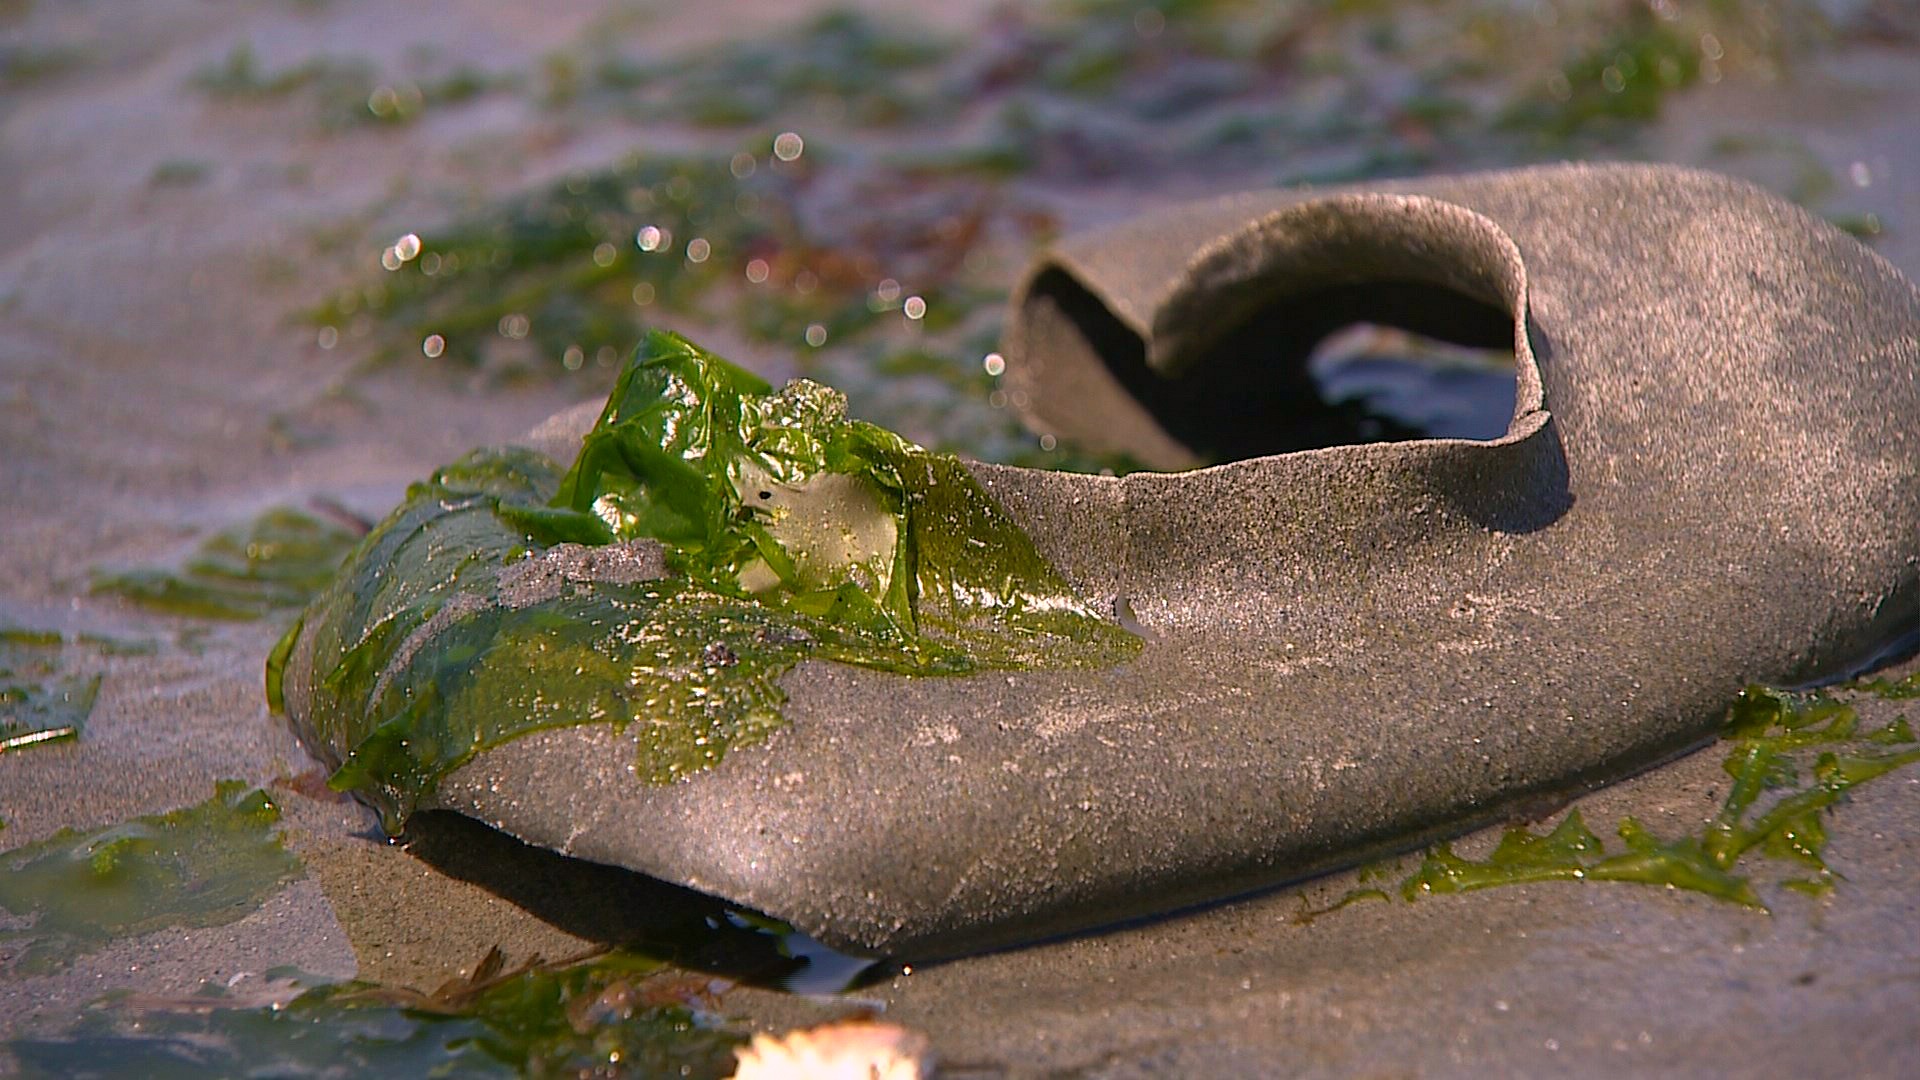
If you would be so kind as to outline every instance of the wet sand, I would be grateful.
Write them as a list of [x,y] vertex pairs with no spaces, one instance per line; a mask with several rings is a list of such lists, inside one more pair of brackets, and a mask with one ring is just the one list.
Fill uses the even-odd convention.
[[[268,67],[327,52],[394,62],[422,44],[486,67],[523,69],[591,32],[605,12],[585,3],[542,12],[464,3],[301,5],[154,0],[134,6],[41,3],[0,23],[10,40],[78,47],[75,67],[0,95],[0,624],[155,639],[154,654],[87,659],[107,677],[79,742],[0,757],[0,848],[201,801],[225,777],[266,784],[314,766],[265,705],[259,675],[278,622],[208,625],[149,614],[86,592],[93,568],[173,562],[205,531],[322,495],[376,516],[415,478],[475,445],[506,439],[605,386],[592,379],[494,384],[423,364],[356,374],[352,348],[325,349],[289,315],[371,264],[373,238],[441,217],[451,198],[499,195],[682,133],[558,117],[517,94],[492,95],[399,130],[316,131],[294,102],[216,103],[185,88],[192,76],[248,39]],[[1629,887],[1529,886],[1410,903],[1361,903],[1299,926],[1294,916],[1333,901],[1354,884],[1351,874],[1141,926],[916,970],[840,998],[802,998],[743,988],[721,995],[721,1012],[768,1030],[871,1008],[927,1034],[953,1072],[1104,1075],[1716,1073],[1900,1075],[1920,1041],[1909,1019],[1920,998],[1920,771],[1867,786],[1831,816],[1830,860],[1843,879],[1826,899],[1786,897],[1769,917],[1690,894]],[[280,790],[289,840],[308,874],[239,922],[120,940],[55,974],[0,980],[0,1037],[57,1033],[107,990],[185,997],[209,981],[242,985],[275,967],[428,988],[469,967],[496,943],[513,959],[576,953],[590,940],[386,843],[362,806]],[[1725,134],[1767,132],[1792,140],[1841,181],[1825,210],[1879,216],[1878,249],[1911,277],[1920,273],[1920,64],[1911,45],[1858,43],[1819,58],[1784,84],[1723,83],[1682,95],[1652,133],[1656,154],[1698,164]],[[1581,800],[1591,823],[1631,814],[1679,833],[1710,817],[1725,786],[1718,755],[1705,752]],[[695,6],[651,17],[647,33],[684,43],[778,26],[794,9],[764,1],[715,19]],[[1061,202],[1069,226],[1113,218],[1160,196],[1117,180]],[[1734,161],[1777,189],[1793,184],[1799,150]],[[778,377],[790,359],[720,334],[704,338]],[[327,232],[357,237],[360,267],[313,254]],[[1187,181],[1183,195],[1260,183],[1264,174]],[[975,12],[947,4],[941,22],[969,26]],[[182,161],[198,170],[189,184],[163,180]]]

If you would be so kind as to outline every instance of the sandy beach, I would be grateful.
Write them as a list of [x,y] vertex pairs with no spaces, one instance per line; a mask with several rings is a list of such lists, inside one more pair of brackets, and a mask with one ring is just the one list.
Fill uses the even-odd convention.
[[[169,615],[90,588],[101,571],[178,566],[208,537],[283,505],[334,520],[377,519],[431,469],[608,390],[611,366],[544,355],[534,370],[421,355],[377,363],[387,324],[311,315],[342,292],[379,279],[386,246],[635,153],[748,158],[773,178],[772,134],[800,130],[820,171],[811,199],[891,146],[916,151],[987,125],[965,110],[834,144],[834,121],[779,113],[726,129],[671,122],[616,101],[606,66],[567,76],[557,60],[611,41],[649,58],[780,37],[804,11],[768,0],[707,5],[570,3],[521,9],[446,0],[421,2],[0,3],[0,624],[57,636],[52,645],[16,646],[53,682],[101,676],[77,740],[0,753],[0,865],[12,850],[206,802],[223,779],[268,792],[299,869],[244,906],[76,948],[48,967],[24,970],[34,919],[0,908],[0,1069],[52,1075],[48,1050],[85,1018],[110,1026],[142,1003],[180,1003],[214,983],[243,1003],[290,997],[292,986],[351,979],[427,991],[467,974],[497,945],[508,964],[581,955],[608,939],[622,916],[567,888],[601,889],[526,854],[450,821],[424,823],[410,850],[385,838],[371,810],[327,791],[315,761],[266,706],[261,669],[295,608],[240,621]],[[1824,818],[1834,887],[1823,896],[1767,891],[1768,914],[1684,891],[1556,882],[1319,910],[1386,879],[1344,874],[1138,925],[884,975],[843,995],[783,993],[721,961],[674,970],[702,1023],[737,1035],[870,1014],[926,1034],[949,1076],[1620,1074],[1902,1075],[1920,1042],[1910,1018],[1920,994],[1920,766],[1862,785]],[[1565,152],[1670,161],[1734,171],[1849,227],[1910,278],[1920,275],[1920,40],[1913,25],[1857,5],[1782,66],[1734,62],[1674,89],[1624,143],[1565,143]],[[943,288],[1005,287],[1039,240],[1173,199],[1280,183],[1280,161],[1222,153],[1220,166],[1076,172],[1037,159],[984,189],[997,217]],[[911,437],[1005,457],[1034,454],[979,365],[995,317],[985,303],[937,346],[965,350],[956,374],[872,375],[849,391]],[[1577,800],[1596,833],[1630,816],[1670,835],[1697,830],[1727,795],[1722,753],[1710,748]],[[866,362],[851,341],[762,336],[710,298],[701,312],[647,313],[771,378],[842,372]],[[863,7],[972,47],[1005,12],[986,2],[919,7],[891,1]],[[1413,172],[1523,163],[1502,134],[1453,153],[1442,132]],[[278,91],[209,91],[243,54],[256,83],[324,57],[341,70]],[[417,93],[424,104],[405,122],[364,122],[369,107]],[[1867,695],[1856,702],[1863,724],[1892,723],[1902,702]],[[1310,77],[1289,73],[1283,104],[1299,105]],[[1490,831],[1456,845],[1483,855],[1499,838]],[[463,97],[445,89],[457,74],[484,87]]]

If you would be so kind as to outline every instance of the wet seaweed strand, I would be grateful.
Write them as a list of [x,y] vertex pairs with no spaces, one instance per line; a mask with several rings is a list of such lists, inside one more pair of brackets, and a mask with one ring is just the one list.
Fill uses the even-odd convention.
[[439,779],[481,750],[542,728],[604,723],[635,735],[637,777],[661,783],[693,775],[781,726],[781,674],[809,657],[917,675],[1111,664],[1133,655],[1139,640],[1084,604],[956,458],[930,453],[881,428],[846,418],[844,398],[820,385],[798,380],[780,391],[674,334],[656,333],[627,366],[570,471],[526,449],[482,450],[436,473],[367,536],[268,661],[268,698],[284,711],[284,665],[303,638],[315,677],[296,714],[304,739],[338,765],[330,783],[368,799],[395,830]]
[[[1522,826],[1508,829],[1485,859],[1463,858],[1447,842],[1433,847],[1395,890],[1404,899],[1547,881],[1629,882],[1691,891],[1763,911],[1768,909],[1755,887],[1753,854],[1786,871],[1774,881],[1782,888],[1820,896],[1832,891],[1839,876],[1827,865],[1825,815],[1853,789],[1920,760],[1920,746],[1905,716],[1864,729],[1852,700],[1863,694],[1890,701],[1920,697],[1920,678],[1862,681],[1830,692],[1794,693],[1755,685],[1742,692],[1729,710],[1723,737],[1728,754],[1722,765],[1732,784],[1720,808],[1698,833],[1665,840],[1636,818],[1625,818],[1615,829],[1621,846],[1612,848],[1588,827],[1577,808],[1544,833]],[[1351,890],[1327,906],[1302,912],[1297,921],[1305,922],[1364,900],[1390,900],[1388,891],[1372,886]]]

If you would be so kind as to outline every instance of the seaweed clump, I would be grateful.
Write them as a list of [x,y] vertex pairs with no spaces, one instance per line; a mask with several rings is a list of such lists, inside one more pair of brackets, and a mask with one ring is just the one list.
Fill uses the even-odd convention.
[[[1084,604],[957,458],[930,453],[881,428],[845,417],[843,397],[802,379],[780,390],[673,334],[655,333],[627,365],[570,470],[528,449],[481,450],[433,475],[365,539],[269,660],[269,701],[292,714],[306,742],[337,767],[329,783],[372,802],[395,830],[440,778],[482,750],[538,729],[604,722],[634,735],[637,777],[666,783],[714,766],[730,748],[757,742],[781,725],[779,677],[803,659],[827,660],[911,675],[956,675],[985,670],[1107,665],[1130,657],[1139,642]],[[299,696],[286,702],[290,670]]]
[[302,606],[329,579],[357,535],[349,526],[285,506],[266,510],[250,523],[230,528],[208,538],[179,568],[143,567],[95,574],[91,592],[115,595],[141,607],[168,614],[218,620],[248,621]]
[[710,981],[674,976],[653,959],[622,953],[551,965],[535,960],[508,970],[496,948],[467,977],[453,980],[429,993],[352,981],[298,991],[297,979],[280,978],[260,994],[241,994],[215,983],[190,999],[130,1001],[131,1008],[89,1010],[75,1029],[58,1038],[18,1039],[3,1045],[31,1075],[233,1075],[324,1076],[366,1074],[420,1076],[727,1076],[742,1038],[711,1014]]
[[[1766,908],[1740,863],[1754,851],[1795,869],[1780,885],[1817,896],[1832,890],[1837,874],[1825,863],[1825,813],[1855,787],[1920,760],[1920,745],[1904,715],[1880,726],[1865,727],[1852,703],[1827,694],[1799,694],[1752,685],[1730,707],[1724,737],[1730,749],[1723,766],[1732,783],[1722,806],[1700,833],[1666,841],[1631,816],[1616,828],[1625,850],[1610,850],[1574,810],[1543,835],[1520,826],[1507,831],[1489,857],[1478,861],[1457,855],[1447,843],[1435,847],[1400,888],[1405,898],[1540,881],[1627,881],[1693,891],[1761,910]],[[1909,682],[1864,684],[1857,688],[1892,700],[1912,696]]]

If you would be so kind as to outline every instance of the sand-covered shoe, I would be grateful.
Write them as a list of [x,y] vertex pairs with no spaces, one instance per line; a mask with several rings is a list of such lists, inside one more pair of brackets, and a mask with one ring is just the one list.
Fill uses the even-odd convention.
[[[1564,167],[1319,191],[1263,192],[1169,210],[1060,246],[1019,287],[1005,347],[1008,385],[1043,432],[1168,468],[1225,460],[1195,471],[1092,476],[956,463],[844,418],[834,395],[807,385],[776,391],[669,336],[643,347],[606,408],[556,418],[519,450],[483,454],[439,473],[372,535],[275,656],[276,693],[309,747],[395,824],[414,808],[449,808],[570,856],[628,867],[766,912],[836,946],[909,957],[951,956],[1171,910],[1311,874],[1485,820],[1517,801],[1621,775],[1702,741],[1746,682],[1798,683],[1847,673],[1896,646],[1920,618],[1920,293],[1877,255],[1791,205],[1728,179],[1667,167]],[[1329,446],[1276,416],[1317,340],[1356,320],[1514,350],[1517,397],[1501,436]]]

